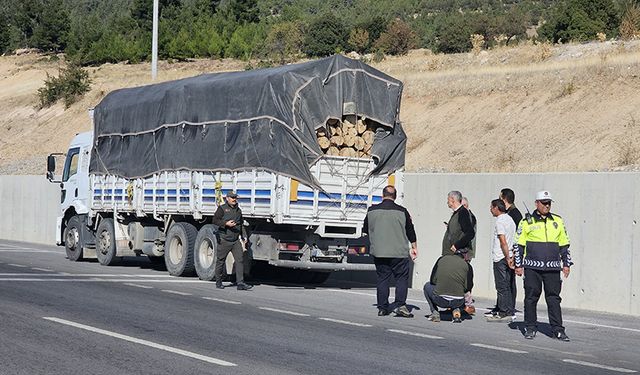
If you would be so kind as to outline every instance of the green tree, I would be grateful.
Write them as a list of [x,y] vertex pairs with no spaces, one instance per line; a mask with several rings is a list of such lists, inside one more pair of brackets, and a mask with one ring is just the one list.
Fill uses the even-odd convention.
[[616,36],[620,22],[620,16],[613,0],[568,0],[560,3],[553,10],[550,19],[540,28],[539,33],[542,37],[554,42],[584,41],[596,39],[596,34],[600,32],[604,33],[609,36]]
[[0,13],[0,54],[1,54],[8,50],[10,43],[10,34],[9,25],[5,15]]
[[32,30],[33,33],[30,39],[30,45],[36,48],[46,51],[60,51],[65,48],[67,39],[67,33],[69,29],[69,18],[67,13],[63,6],[62,0],[45,0],[42,4],[40,12],[35,19],[35,24]]
[[438,18],[435,24],[435,33],[434,48],[437,52],[448,53],[457,53],[469,51],[472,47],[469,35],[473,34],[473,30],[465,15],[457,12],[454,12]]
[[255,53],[262,50],[266,34],[265,28],[262,24],[256,23],[247,23],[240,26],[235,30],[230,39],[227,48],[225,52],[225,56],[247,60],[251,58]]
[[273,25],[267,36],[265,46],[268,58],[282,65],[289,61],[294,56],[300,53],[302,47],[303,37],[301,29],[301,24],[298,22],[284,22]]
[[394,55],[404,55],[408,53],[410,49],[415,48],[417,43],[417,36],[413,30],[403,21],[399,19],[395,19],[389,24],[386,30],[375,43],[376,48],[382,50],[384,53]]
[[345,49],[348,36],[348,31],[337,16],[331,13],[325,13],[312,20],[306,29],[304,43],[304,51],[307,55],[315,57],[321,57],[333,54]]

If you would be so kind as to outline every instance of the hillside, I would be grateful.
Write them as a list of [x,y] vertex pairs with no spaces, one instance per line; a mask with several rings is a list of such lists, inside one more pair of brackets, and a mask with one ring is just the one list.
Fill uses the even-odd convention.
[[[512,172],[640,170],[640,41],[626,43],[612,42],[551,46],[546,44],[499,48],[478,53],[443,55],[415,49],[408,56],[388,58],[373,66],[405,82],[401,115],[408,137],[407,171],[490,172]],[[43,174],[46,155],[52,152],[63,152],[74,134],[90,129],[87,108],[93,107],[109,92],[115,89],[150,83],[149,64],[106,64],[89,70],[93,82],[91,90],[83,99],[66,110],[61,103],[45,109],[38,109],[37,89],[41,87],[47,74],[56,74],[61,61],[34,54],[0,57],[0,174]],[[158,80],[169,80],[210,72],[244,69],[246,63],[234,60],[199,60],[194,62],[174,63],[160,62]]]

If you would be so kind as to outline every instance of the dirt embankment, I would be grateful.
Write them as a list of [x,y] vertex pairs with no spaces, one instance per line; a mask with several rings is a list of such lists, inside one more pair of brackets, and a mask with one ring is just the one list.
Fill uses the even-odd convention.
[[[490,172],[592,171],[597,170],[640,170],[640,42],[606,42],[564,46],[532,45],[455,55],[435,55],[427,51],[417,50],[404,57],[391,57],[373,66],[405,82],[401,115],[408,137],[407,169],[411,171]],[[115,89],[151,83],[149,64],[109,64],[89,69],[93,82],[90,93],[66,110],[61,103],[45,109],[38,109],[37,89],[41,87],[47,74],[55,74],[62,63],[41,55],[0,56],[0,174],[42,174],[47,153],[64,151],[74,134],[91,129],[86,109],[94,106],[109,92]],[[171,64],[161,61],[159,68],[159,81],[172,80],[208,72],[242,70],[246,64],[241,61],[201,61]]]

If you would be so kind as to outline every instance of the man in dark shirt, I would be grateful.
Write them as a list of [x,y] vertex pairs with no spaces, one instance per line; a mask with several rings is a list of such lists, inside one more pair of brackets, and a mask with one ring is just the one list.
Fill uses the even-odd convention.
[[507,209],[507,213],[513,220],[517,228],[519,224],[523,217],[523,216],[519,210],[514,204],[515,198],[515,194],[513,190],[509,188],[505,188],[501,190],[499,198],[504,202]]
[[465,254],[471,250],[471,243],[475,236],[475,232],[473,226],[470,213],[462,204],[462,194],[458,191],[450,191],[447,197],[447,205],[453,212],[446,229],[442,243],[442,255],[447,255],[453,253],[458,253]]
[[465,304],[464,294],[473,288],[473,270],[470,264],[464,260],[464,255],[460,253],[450,253],[440,257],[437,261],[433,268],[430,279],[424,286],[423,290],[431,311],[429,320],[433,322],[439,322],[441,319],[438,307],[452,309],[452,322],[457,323],[462,322],[460,308]]
[[407,209],[395,203],[397,193],[394,186],[388,185],[383,190],[383,201],[379,204],[370,207],[364,221],[363,232],[368,235],[370,244],[369,252],[374,258],[377,277],[377,296],[378,316],[384,316],[390,313],[388,298],[391,277],[395,278],[396,284],[395,298],[396,316],[409,318],[413,316],[406,306],[406,301],[408,290],[409,271],[411,259],[415,260],[418,254],[415,230],[410,216]]
[[218,207],[213,217],[213,222],[218,228],[218,245],[216,251],[216,260],[215,271],[216,287],[220,289],[224,288],[222,281],[222,274],[223,266],[230,251],[233,254],[235,266],[236,280],[237,290],[248,290],[253,287],[244,282],[244,272],[243,259],[244,251],[241,243],[242,237],[242,229],[243,221],[242,212],[237,203],[238,196],[235,192],[231,191],[226,194],[226,203]]

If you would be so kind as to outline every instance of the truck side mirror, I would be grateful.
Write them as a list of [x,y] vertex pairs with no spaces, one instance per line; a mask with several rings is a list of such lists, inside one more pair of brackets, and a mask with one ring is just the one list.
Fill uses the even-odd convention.
[[55,169],[56,167],[55,156],[52,154],[47,157],[47,173],[46,175],[48,180],[51,181],[54,179]]

